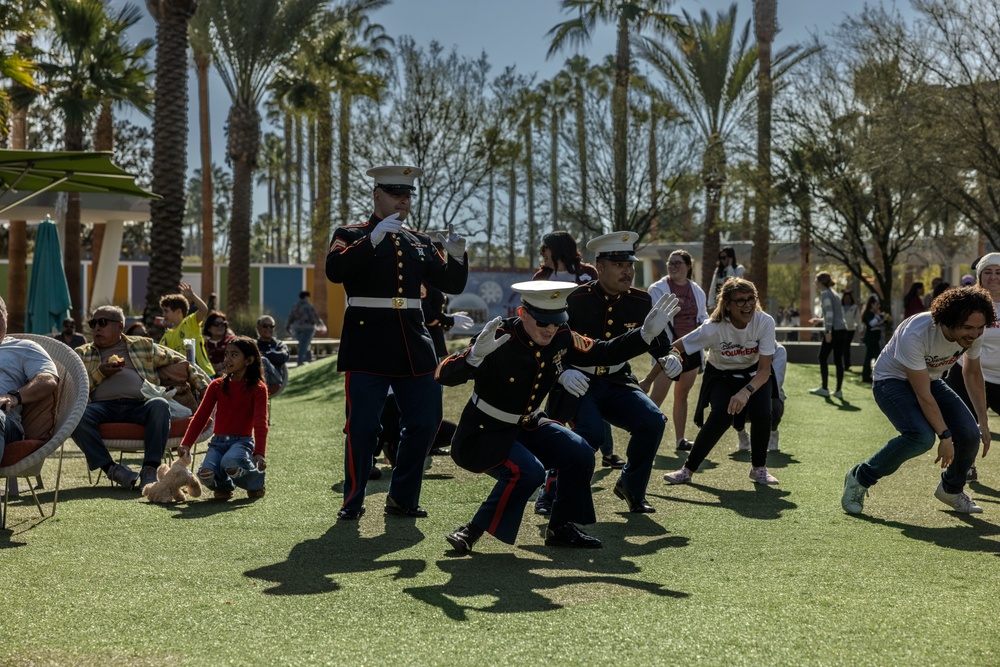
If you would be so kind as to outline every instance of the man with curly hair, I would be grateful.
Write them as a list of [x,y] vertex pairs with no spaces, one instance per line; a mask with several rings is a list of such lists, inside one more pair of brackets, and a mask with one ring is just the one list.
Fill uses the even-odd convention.
[[[964,491],[967,471],[974,464],[980,438],[983,443],[983,457],[989,452],[990,440],[983,371],[980,359],[985,328],[996,325],[997,320],[990,294],[979,286],[969,286],[946,291],[933,301],[929,311],[911,316],[900,325],[877,359],[873,373],[873,393],[877,404],[899,433],[866,461],[852,468],[846,475],[842,501],[843,510],[852,514],[861,514],[867,489],[896,470],[906,461],[925,453],[938,441],[936,462],[944,469],[934,496],[959,513],[979,513],[983,511]],[[942,378],[944,374],[965,353],[964,379],[976,416]]]

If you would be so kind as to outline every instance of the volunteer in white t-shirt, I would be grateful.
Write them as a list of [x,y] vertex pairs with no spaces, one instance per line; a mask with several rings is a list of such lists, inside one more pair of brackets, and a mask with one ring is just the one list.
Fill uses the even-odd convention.
[[[721,288],[719,302],[708,321],[675,343],[674,347],[679,352],[702,349],[707,350],[707,361],[694,422],[701,427],[687,460],[682,468],[663,477],[670,484],[686,483],[730,426],[742,429],[745,422],[750,422],[751,440],[751,480],[761,484],[777,484],[778,480],[768,472],[766,467],[767,449],[771,426],[771,401],[772,395],[771,364],[775,349],[775,324],[773,318],[759,309],[757,291],[752,282],[741,278],[729,278]],[[710,408],[708,419],[702,419],[706,406]]]
[[[911,316],[901,324],[879,356],[873,371],[873,393],[877,404],[900,434],[889,441],[869,459],[851,469],[845,477],[842,505],[846,513],[861,514],[867,489],[896,470],[906,461],[928,451],[939,440],[936,460],[944,470],[934,496],[959,513],[978,513],[983,510],[964,492],[967,472],[974,462],[982,438],[984,457],[989,450],[990,440],[981,357],[985,328],[994,326],[997,320],[990,294],[978,286],[950,289],[933,300],[930,311]],[[975,418],[963,400],[940,378],[965,353],[965,382],[976,413]]]
[[[985,382],[986,405],[995,412],[1000,413],[1000,327],[994,326],[986,329],[983,335],[983,350],[980,358]],[[994,304],[994,311],[1000,313],[1000,253],[994,252],[981,257],[973,266],[977,276],[977,284],[988,291]],[[961,358],[949,371],[945,379],[948,384],[963,400],[971,411],[974,407],[966,387],[963,371],[963,359]],[[978,471],[974,464],[967,475],[967,482],[978,481]]]

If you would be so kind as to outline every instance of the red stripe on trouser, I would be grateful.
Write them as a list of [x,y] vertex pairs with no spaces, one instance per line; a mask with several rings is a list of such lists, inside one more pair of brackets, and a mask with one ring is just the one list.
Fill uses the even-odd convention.
[[357,485],[357,481],[354,475],[354,462],[350,423],[351,407],[349,386],[351,375],[351,371],[345,372],[345,392],[347,420],[345,426],[345,430],[347,435],[346,440],[347,464],[345,472],[347,483],[351,490],[351,494],[345,497],[344,506],[346,506],[348,500],[356,493]]
[[519,467],[508,458],[503,464],[511,471],[511,477],[498,502],[494,517],[489,527],[488,532],[494,534],[503,515],[508,500],[520,478],[520,474]]

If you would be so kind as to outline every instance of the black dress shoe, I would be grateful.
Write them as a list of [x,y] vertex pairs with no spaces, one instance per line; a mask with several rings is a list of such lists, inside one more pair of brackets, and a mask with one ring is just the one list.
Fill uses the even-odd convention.
[[412,508],[401,505],[391,498],[387,496],[385,508],[385,514],[402,516],[414,518],[423,518],[428,516],[427,510],[419,506]]
[[568,522],[560,526],[547,528],[545,542],[546,546],[557,546],[575,548],[601,548],[602,544],[600,540],[585,533],[574,524]]
[[363,505],[359,510],[355,510],[347,508],[341,508],[337,514],[339,520],[356,520],[365,514],[366,509]]
[[629,507],[629,512],[634,513],[656,513],[655,508],[644,499],[637,500],[631,494],[626,491],[619,480],[615,485],[613,489],[614,494],[621,499],[626,501]]
[[460,554],[470,553],[475,543],[482,535],[484,531],[475,524],[471,523],[462,526],[446,537],[446,539],[453,548]]
[[681,451],[690,451],[693,447],[693,442],[689,440],[682,438],[676,445],[676,450]]
[[620,469],[624,467],[627,461],[616,454],[612,453],[611,455],[603,456],[602,459],[602,467],[610,467],[614,469]]

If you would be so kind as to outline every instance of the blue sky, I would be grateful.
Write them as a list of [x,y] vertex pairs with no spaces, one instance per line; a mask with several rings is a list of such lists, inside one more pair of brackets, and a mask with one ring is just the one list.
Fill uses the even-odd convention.
[[[515,65],[520,73],[537,73],[539,81],[553,76],[572,53],[567,51],[546,60],[549,41],[546,35],[550,28],[572,16],[561,12],[559,0],[398,0],[373,15],[373,21],[382,25],[390,36],[411,35],[418,45],[425,46],[435,39],[446,48],[456,47],[461,55],[476,57],[485,51],[497,74],[507,65]],[[776,49],[817,36],[822,41],[829,41],[829,35],[846,16],[858,14],[866,4],[864,0],[777,0],[779,31],[775,44]],[[225,138],[223,129],[230,102],[219,80],[211,88],[211,121],[213,128],[213,161],[224,164]],[[190,102],[188,152],[189,172],[199,166],[196,86],[192,69],[189,90]],[[615,36],[612,26],[601,26],[595,32],[592,43],[582,51],[592,60],[598,60],[613,52]],[[730,7],[730,0],[677,0],[671,10],[679,14],[683,9],[695,17],[703,8],[713,13]],[[155,35],[155,25],[140,1],[145,18],[134,30],[135,39]],[[738,16],[742,22],[752,17],[752,0],[738,0]],[[885,6],[897,8],[906,15],[911,14],[909,2],[886,0]],[[259,192],[255,200],[255,216],[263,210],[263,196]],[[132,113],[129,119],[138,123],[147,122],[139,113]],[[125,4],[123,0],[111,0],[115,7]]]

